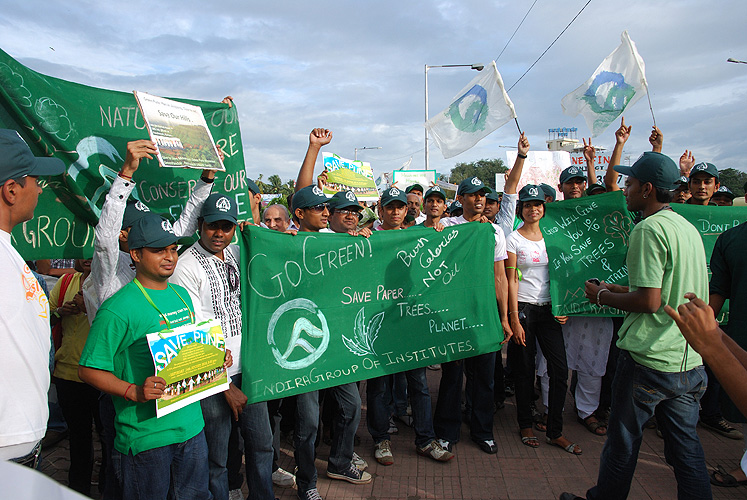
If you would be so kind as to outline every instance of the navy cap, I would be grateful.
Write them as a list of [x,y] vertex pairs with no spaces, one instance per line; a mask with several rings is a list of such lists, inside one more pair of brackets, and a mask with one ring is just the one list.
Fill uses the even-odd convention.
[[138,200],[128,200],[123,216],[122,229],[125,229],[134,225],[136,221],[145,215],[152,212],[145,204]]
[[644,152],[632,166],[618,165],[614,165],[614,170],[622,174],[635,178],[644,183],[648,182],[652,183],[654,187],[671,191],[677,187],[676,183],[680,177],[680,173],[679,169],[672,159],[662,153],[654,152]]
[[556,191],[553,187],[545,183],[542,183],[538,186],[541,188],[545,195],[551,197],[553,202],[556,200],[556,195],[557,197]]
[[714,164],[705,162],[701,162],[692,167],[690,174],[690,179],[694,175],[700,173],[704,173],[715,178],[718,182],[719,178],[719,172]]
[[128,247],[131,249],[137,249],[145,247],[158,248],[163,248],[176,243],[178,239],[170,222],[156,213],[150,212],[139,218],[133,225],[128,237]]
[[16,130],[0,129],[0,185],[11,179],[17,179],[27,176],[49,176],[62,174],[66,168],[63,161],[57,158],[49,157],[36,157]]
[[486,194],[493,191],[490,187],[486,186],[478,177],[471,177],[464,180],[459,184],[457,192],[458,195],[462,195],[466,194],[475,193],[479,191],[484,190]]
[[447,210],[450,214],[457,210],[459,210],[463,209],[462,205],[458,200],[453,202],[449,205],[449,206]]
[[237,204],[225,195],[218,193],[212,193],[206,200],[203,205],[201,215],[204,221],[208,223],[219,221],[228,221],[236,225],[238,218],[238,211]]
[[520,202],[537,201],[541,201],[543,204],[545,201],[545,194],[541,187],[537,185],[531,184],[526,184],[520,191],[518,197]]
[[312,186],[307,186],[301,189],[294,194],[292,200],[292,209],[295,213],[296,208],[307,208],[323,204],[329,203],[329,199],[318,186],[314,185]]
[[446,201],[446,197],[442,189],[438,186],[433,186],[425,193],[424,198],[425,199],[429,198],[431,196],[436,196],[441,198],[445,201]]
[[247,178],[246,177],[247,186],[248,190],[252,192],[254,194],[260,194],[261,192],[259,188],[251,179]]
[[588,195],[590,195],[598,191],[606,192],[607,190],[605,185],[601,183],[597,182],[592,184],[587,188],[586,193]]
[[562,184],[571,180],[575,178],[582,178],[585,182],[586,178],[586,175],[583,169],[577,166],[570,166],[561,172],[559,181],[561,185]]
[[497,202],[501,202],[500,197],[498,192],[493,191],[487,194],[486,195],[486,199],[489,199]]
[[399,201],[406,205],[407,205],[407,201],[406,194],[402,191],[395,187],[391,187],[384,192],[381,197],[381,202],[382,206],[386,206],[394,201]]
[[689,182],[689,180],[687,176],[680,176],[678,180],[674,182],[676,183],[674,184],[681,185],[687,185]]
[[715,192],[713,196],[719,195],[723,195],[727,197],[732,200],[736,197],[730,189],[726,186],[720,186]]
[[405,191],[406,194],[409,194],[413,189],[417,189],[421,191],[421,194],[424,190],[423,186],[417,183],[414,183],[406,188]]
[[359,205],[358,200],[354,192],[350,190],[346,191],[340,191],[334,194],[329,201],[330,209],[339,209],[356,207],[359,211],[363,208]]

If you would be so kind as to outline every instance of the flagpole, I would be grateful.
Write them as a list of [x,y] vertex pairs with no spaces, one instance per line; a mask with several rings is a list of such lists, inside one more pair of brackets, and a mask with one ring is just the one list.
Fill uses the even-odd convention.
[[622,37],[625,41],[630,51],[642,77],[642,82],[645,88],[650,110],[652,115],[653,124],[656,128],[656,123],[651,101],[650,94],[646,78],[645,77],[645,67],[641,59],[628,34],[627,30],[623,30]]
[[521,136],[522,132],[522,131],[519,125],[518,120],[517,118],[514,118],[514,120],[517,126],[517,127],[518,130]]
[[656,123],[654,114],[650,97],[650,93],[648,87],[647,82],[643,81],[646,88],[646,93],[653,121],[654,128],[655,126],[656,128]]

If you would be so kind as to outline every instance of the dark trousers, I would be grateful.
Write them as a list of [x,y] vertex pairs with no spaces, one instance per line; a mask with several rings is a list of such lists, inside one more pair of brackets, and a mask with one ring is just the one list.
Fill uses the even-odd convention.
[[549,380],[547,437],[554,439],[562,436],[563,419],[562,414],[567,388],[568,369],[564,342],[561,325],[554,319],[550,305],[540,306],[519,302],[519,312],[526,339],[526,347],[510,342],[508,351],[516,388],[517,417],[520,429],[531,428],[533,423],[530,405],[534,398],[534,386],[536,347],[535,338],[547,360]]
[[612,399],[612,386],[617,366],[620,350],[617,346],[618,334],[623,322],[623,317],[612,317],[613,325],[613,334],[609,351],[605,374],[602,379],[602,385],[599,404],[598,411],[606,411],[610,408]]
[[706,373],[708,378],[707,388],[700,401],[700,419],[707,423],[713,423],[717,422],[723,418],[720,409],[720,398],[721,386],[717,379],[713,374],[709,366],[704,364]]
[[[100,434],[101,430],[98,403],[100,392],[89,385],[79,382],[55,378],[54,382],[57,389],[58,399],[65,419],[68,425],[69,435],[70,463],[68,478],[69,487],[83,495],[90,496],[91,490],[91,479],[94,462],[92,423]],[[106,468],[102,464],[102,469]]]

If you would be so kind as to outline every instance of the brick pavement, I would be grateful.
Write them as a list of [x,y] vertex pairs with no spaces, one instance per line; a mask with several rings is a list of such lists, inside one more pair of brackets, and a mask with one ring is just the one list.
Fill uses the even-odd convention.
[[[413,430],[398,422],[399,434],[391,436],[395,464],[387,467],[377,464],[372,455],[373,442],[365,427],[365,382],[360,386],[364,404],[360,430],[361,443],[355,450],[368,462],[373,481],[366,485],[353,485],[345,482],[329,480],[325,475],[329,446],[321,444],[318,450],[317,468],[319,472],[318,489],[325,500],[362,500],[489,499],[532,500],[557,499],[561,492],[566,491],[582,494],[595,482],[604,438],[593,435],[577,422],[573,410],[573,398],[568,394],[564,419],[564,435],[582,447],[584,455],[577,457],[542,442],[538,449],[532,449],[520,443],[513,397],[506,401],[506,407],[495,414],[495,437],[499,447],[498,455],[487,455],[469,440],[469,431],[466,425],[462,429],[463,441],[455,446],[456,457],[450,463],[442,464],[416,455]],[[651,430],[646,430],[629,499],[676,500],[676,484],[672,470],[664,461],[664,442]],[[705,450],[708,469],[720,464],[729,470],[736,468],[742,453],[742,441],[734,441],[699,427],[699,434]],[[66,483],[68,461],[68,444],[66,440],[50,450],[44,451],[42,471],[62,483]],[[747,499],[747,487],[727,488],[713,487],[714,499]],[[293,453],[289,444],[282,442],[280,466],[287,470],[294,469]],[[429,384],[435,401],[440,373],[428,371]],[[282,499],[296,499],[296,490],[276,488],[276,496]]]

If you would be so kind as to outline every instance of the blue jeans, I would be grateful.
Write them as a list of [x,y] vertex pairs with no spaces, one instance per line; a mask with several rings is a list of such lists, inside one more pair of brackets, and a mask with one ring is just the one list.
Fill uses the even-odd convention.
[[612,390],[612,406],[606,440],[602,453],[597,485],[586,492],[589,500],[599,499],[612,500],[627,498],[635,469],[643,434],[642,427],[656,412],[665,442],[665,457],[667,462],[673,466],[678,486],[678,499],[712,499],[711,488],[701,445],[696,430],[699,412],[699,401],[706,388],[707,379],[703,365],[685,372],[667,373],[645,367],[635,362],[627,351],[621,350]]
[[462,360],[442,363],[442,376],[439,387],[439,394],[433,419],[435,432],[438,437],[453,443],[459,441],[462,421],[461,406],[462,387],[465,365],[473,373],[472,382],[466,387],[469,392],[470,410],[470,426],[472,438],[477,441],[493,440],[494,386],[495,353],[493,352]]
[[113,467],[122,487],[123,497],[129,500],[163,500],[167,498],[198,500],[211,500],[212,496],[208,488],[207,448],[203,431],[194,437],[184,442],[147,450],[134,455],[130,452],[126,455],[115,449],[113,453]]
[[[416,435],[415,442],[416,446],[423,447],[435,439],[431,410],[431,400],[428,388],[425,368],[418,368],[404,372],[407,379],[407,388],[412,408],[413,426]],[[367,421],[368,429],[376,445],[382,441],[391,439],[388,433],[389,425],[389,419],[391,414],[386,395],[391,389],[393,375],[382,376],[367,381],[367,402],[368,406]]]
[[319,423],[319,391],[297,395],[297,413],[294,440],[295,449],[294,456],[298,469],[296,475],[296,479],[299,497],[316,487],[317,477],[317,471],[315,465],[315,444]]
[[337,412],[333,417],[332,441],[330,453],[328,470],[335,472],[342,472],[348,469],[351,463],[354,449],[354,436],[360,422],[361,414],[361,400],[357,384],[353,382],[335,387],[330,389],[330,395],[334,397],[337,403]]
[[227,470],[226,466],[228,454],[228,442],[230,437],[232,412],[227,403],[223,393],[218,393],[200,401],[205,425],[204,430],[208,453],[209,479],[209,488],[215,500],[227,500],[229,491]]

